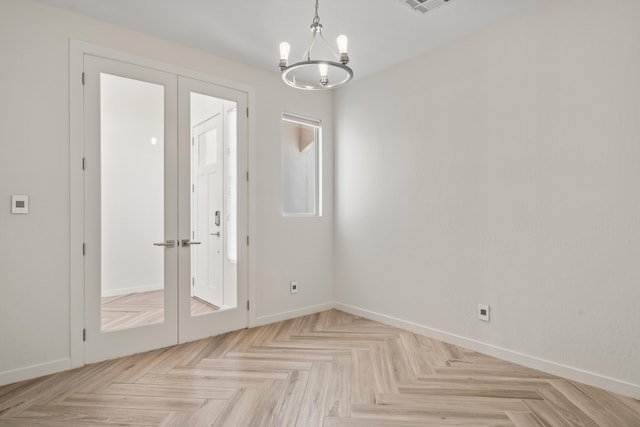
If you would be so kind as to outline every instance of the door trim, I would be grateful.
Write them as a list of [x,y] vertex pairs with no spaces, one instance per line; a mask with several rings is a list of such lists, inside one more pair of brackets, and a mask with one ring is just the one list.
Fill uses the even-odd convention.
[[[243,92],[247,94],[248,111],[255,111],[255,91],[251,86],[170,64],[153,60],[125,52],[70,38],[69,53],[69,135],[70,139],[69,146],[69,256],[70,262],[69,269],[70,291],[69,309],[70,323],[69,337],[70,349],[70,369],[85,365],[83,336],[85,307],[84,279],[85,275],[83,249],[85,227],[84,216],[84,176],[83,172],[84,140],[83,124],[84,120],[83,89],[82,79],[84,54],[107,58],[186,77]],[[247,255],[248,259],[246,269],[248,299],[252,301],[248,315],[248,326],[252,327],[256,323],[255,296],[255,284],[253,280],[255,269],[255,244],[248,248]],[[255,118],[250,114],[247,124],[247,145],[246,172],[252,175],[255,156]],[[247,189],[247,210],[244,216],[249,235],[255,235],[255,219],[251,214],[255,205],[255,184],[250,180]]]

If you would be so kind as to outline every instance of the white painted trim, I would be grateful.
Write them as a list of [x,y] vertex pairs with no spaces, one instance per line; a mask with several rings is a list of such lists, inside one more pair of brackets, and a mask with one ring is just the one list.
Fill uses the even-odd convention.
[[573,367],[546,360],[540,358],[471,339],[394,317],[349,305],[336,302],[333,307],[338,310],[402,329],[421,335],[466,348],[491,356],[527,367],[607,390],[636,399],[640,399],[640,386]]
[[93,56],[125,62],[129,62],[136,65],[167,73],[179,75],[219,86],[246,93],[251,96],[256,92],[251,86],[190,69],[169,63],[158,61],[126,52],[74,39],[70,40],[73,47],[81,50],[82,55],[87,54]]
[[71,367],[71,361],[69,358],[65,358],[44,363],[29,366],[9,371],[0,372],[0,386],[31,379],[51,374],[70,369]]
[[165,289],[162,283],[154,284],[133,287],[127,288],[122,288],[104,291],[103,289],[101,296],[103,297],[107,297],[123,295],[138,293],[156,291]]
[[70,362],[71,368],[76,368],[84,365],[84,344],[83,340],[84,318],[84,264],[82,248],[84,240],[84,176],[82,168],[82,160],[84,156],[83,110],[83,88],[82,81],[84,49],[82,44],[70,38],[69,51],[69,133],[70,137],[69,146],[70,175],[69,192],[69,219],[70,241],[69,246],[70,268]]
[[334,303],[325,303],[317,305],[305,307],[289,311],[277,313],[270,315],[255,318],[256,324],[252,326],[260,326],[273,323],[313,314],[332,309],[334,308]]
[[[257,215],[252,214],[257,211],[256,203],[257,197],[257,190],[256,167],[257,163],[256,124],[256,104],[255,97],[251,92],[248,101],[248,146],[247,173],[249,173],[249,179],[247,185],[247,229],[250,240],[247,250],[248,264],[247,278],[248,286],[248,298],[250,305],[248,312],[248,323],[249,327],[253,327],[257,326],[257,313],[256,309],[257,301],[256,281],[257,273],[257,247],[259,243],[257,229]],[[247,243],[242,241],[243,237],[238,235],[238,245]],[[238,178],[241,179],[241,171],[238,171]]]

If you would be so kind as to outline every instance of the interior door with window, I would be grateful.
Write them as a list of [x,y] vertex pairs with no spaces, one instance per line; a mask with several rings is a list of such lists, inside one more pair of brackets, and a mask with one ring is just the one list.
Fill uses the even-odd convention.
[[89,363],[175,344],[177,340],[178,251],[177,234],[177,76],[123,62],[84,55],[84,87],[85,265],[85,362]]
[[[178,80],[179,132],[179,167],[178,176],[179,198],[179,231],[181,247],[179,253],[179,341],[184,342],[243,328],[248,327],[247,250],[247,180],[238,178],[238,171],[247,171],[247,116],[238,112],[247,112],[247,93],[180,76]],[[192,286],[181,286],[187,282]]]
[[224,140],[222,110],[224,103],[220,102],[220,109],[212,107],[209,113],[214,114],[192,128],[192,147],[191,152],[192,164],[192,239],[200,243],[192,249],[192,280],[194,304],[201,303],[209,306],[211,310],[217,310],[224,306],[223,244],[222,219],[224,189],[223,184],[224,160],[223,156]]

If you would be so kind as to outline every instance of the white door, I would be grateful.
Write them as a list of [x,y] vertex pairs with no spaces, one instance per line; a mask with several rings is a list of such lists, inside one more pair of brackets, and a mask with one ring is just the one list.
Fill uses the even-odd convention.
[[[246,239],[247,234],[247,202],[248,188],[245,176],[247,168],[247,95],[243,92],[180,76],[178,80],[179,134],[179,166],[178,177],[179,199],[179,231],[181,247],[179,254],[179,341],[184,342],[243,328],[248,327],[248,302],[247,275],[248,255]],[[192,299],[192,290],[181,283],[195,282],[194,278],[205,277],[205,268],[209,287],[216,309],[208,310]],[[199,128],[196,132],[208,136],[202,139],[202,144],[196,139],[192,140],[194,128]],[[213,117],[214,121],[201,128],[197,127]],[[193,291],[195,296],[202,295],[197,291]],[[209,133],[214,128],[215,137]],[[240,170],[243,178],[239,179]]]
[[[176,74],[85,54],[83,61],[85,86],[83,96],[84,158],[84,219],[85,363],[89,363],[172,345],[248,327],[247,245],[237,243],[247,235],[247,182],[237,178],[237,170],[247,171],[247,117],[237,111],[246,111],[247,93],[182,77]],[[206,162],[201,169],[192,165],[191,133],[199,114],[205,114],[214,103],[220,108],[216,136],[203,132],[203,151],[215,144],[216,169],[210,167],[212,153],[204,154]],[[215,303],[215,310],[193,297],[192,278],[197,276],[198,250],[206,246],[208,251],[201,257],[209,272],[206,281],[214,283],[212,295],[202,297]],[[191,209],[198,199],[193,178],[206,175],[207,183],[203,197],[210,206],[203,212]],[[199,245],[194,232],[205,232],[193,223],[202,214],[207,223],[206,245]]]
[[177,342],[178,304],[177,185],[177,79],[174,75],[126,63],[85,55],[84,59],[85,205],[85,362],[89,363],[171,345]]
[[194,297],[219,309],[224,305],[222,225],[223,202],[224,138],[222,112],[215,108],[215,115],[196,125],[192,130],[192,194],[192,239],[201,243],[193,248],[192,271],[194,275],[192,279]]

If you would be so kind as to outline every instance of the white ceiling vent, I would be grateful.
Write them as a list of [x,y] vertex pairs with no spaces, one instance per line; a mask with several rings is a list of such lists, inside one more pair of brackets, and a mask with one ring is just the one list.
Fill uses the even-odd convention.
[[400,2],[405,4],[417,12],[423,14],[428,12],[449,2],[451,0],[400,0]]

